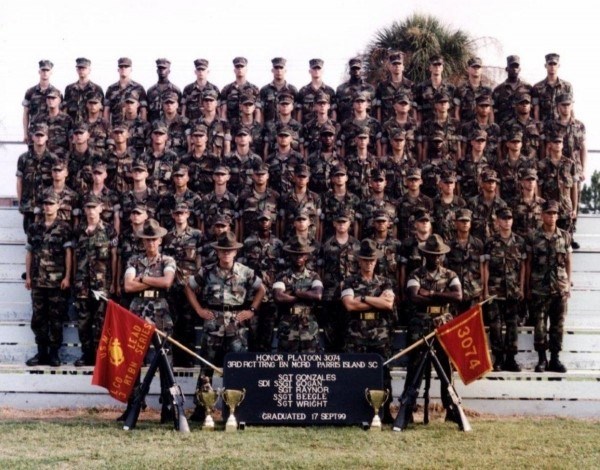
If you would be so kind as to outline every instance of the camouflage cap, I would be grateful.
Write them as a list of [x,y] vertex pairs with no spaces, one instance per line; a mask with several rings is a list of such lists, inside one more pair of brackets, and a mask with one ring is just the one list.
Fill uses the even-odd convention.
[[287,62],[285,58],[281,57],[276,57],[271,60],[273,68],[274,67],[285,67]]
[[253,105],[256,101],[256,98],[251,94],[243,94],[240,100],[240,103],[245,104],[252,103]]
[[49,97],[57,98],[61,98],[61,94],[59,90],[55,88],[51,88],[46,94],[46,98],[51,98]]
[[482,129],[476,129],[471,132],[469,136],[469,140],[487,140],[488,135],[486,131]]
[[113,125],[112,132],[115,132],[120,130],[123,131],[129,131],[129,126],[124,122],[118,122]]
[[137,158],[139,159],[134,160],[132,164],[132,170],[139,169],[146,171],[148,170],[148,168],[146,163],[144,160]]
[[405,129],[399,128],[393,128],[389,133],[390,138],[393,140],[405,140],[406,138],[407,133]]
[[216,90],[212,89],[208,89],[203,92],[202,96],[202,100],[204,101],[209,100],[217,100],[218,98],[218,93]]
[[266,209],[264,209],[259,211],[258,211],[257,215],[256,220],[261,220],[265,219],[272,220],[273,216],[273,214],[270,210]]
[[215,167],[213,171],[213,174],[223,174],[227,175],[230,174],[230,170],[227,166],[223,165],[219,165]]
[[402,91],[400,91],[394,94],[393,101],[395,103],[405,103],[410,104],[411,100],[410,101],[410,97],[406,92]]
[[187,165],[182,163],[178,163],[173,166],[172,175],[173,176],[184,176],[188,174],[189,173],[189,169]]
[[420,251],[429,254],[440,255],[448,253],[450,251],[450,247],[445,244],[441,236],[437,234],[431,234],[425,242],[419,243],[418,247]]
[[515,95],[514,103],[518,104],[519,103],[526,102],[531,103],[531,95],[528,93],[523,93],[523,92]]
[[171,64],[171,63],[168,59],[164,58],[160,58],[156,60],[156,64],[157,68],[169,68]]
[[159,121],[154,121],[152,124],[152,133],[158,133],[167,134],[168,132],[168,128],[167,124],[163,121],[157,120]]
[[178,202],[172,210],[171,212],[175,214],[176,213],[180,213],[189,212],[190,208],[187,202],[183,201],[179,202]]
[[429,140],[432,141],[444,141],[446,140],[446,136],[444,132],[440,130],[436,130],[429,136]]
[[560,93],[556,98],[556,102],[557,104],[566,103],[571,103],[573,102],[573,98],[571,94],[569,93]]
[[368,260],[374,260],[379,258],[384,254],[379,250],[377,249],[377,245],[375,241],[371,239],[363,239],[360,244],[359,250],[357,254],[358,258]]
[[348,64],[350,68],[362,68],[362,60],[360,57],[356,57],[349,60]]
[[92,165],[92,170],[106,171],[107,167],[107,162],[99,158],[97,158],[93,160]]
[[171,90],[168,90],[162,94],[162,99],[163,103],[172,102],[178,102],[179,100],[177,93]]
[[497,175],[497,172],[494,170],[488,169],[481,172],[481,179],[483,182],[487,182],[491,181],[500,182],[500,180]]
[[145,204],[141,203],[136,203],[131,212],[133,213],[142,214],[147,213],[147,207]]
[[205,59],[201,58],[194,60],[194,65],[196,70],[203,70],[207,69],[209,65],[209,61]]
[[440,181],[446,183],[454,183],[457,181],[456,174],[455,172],[447,170],[443,170],[440,176]]
[[387,211],[383,209],[378,209],[373,212],[373,219],[374,221],[381,220],[385,220],[389,221],[390,217]]
[[549,53],[545,55],[545,61],[547,64],[550,63],[558,63],[560,59],[560,55],[556,53]]
[[202,124],[195,124],[191,129],[191,135],[207,135],[208,131],[206,125]]
[[80,68],[90,67],[91,65],[91,60],[88,59],[83,57],[81,57],[76,59],[76,67],[78,68],[82,67]]
[[283,125],[279,127],[277,131],[277,135],[287,135],[291,136],[294,135],[294,132],[289,125]]
[[255,165],[253,169],[253,174],[268,174],[269,172],[269,166],[265,163],[259,163]]
[[322,68],[324,64],[324,62],[322,59],[314,58],[309,61],[309,66],[311,69],[316,68]]
[[227,214],[220,212],[213,217],[213,225],[219,225],[230,226],[232,222],[231,216]]
[[507,134],[506,139],[508,142],[513,141],[522,141],[523,139],[523,133],[521,129],[517,128],[512,128]]
[[337,212],[334,218],[334,221],[352,221],[354,218],[354,212],[349,208],[343,208],[343,209]]
[[118,59],[118,66],[121,67],[131,67],[132,65],[132,61],[130,58],[126,57],[122,57]]
[[444,102],[448,102],[450,101],[450,97],[447,91],[446,90],[442,90],[437,92],[434,94],[434,101],[435,103]]
[[421,208],[416,208],[413,213],[413,217],[414,221],[431,221],[431,217],[429,211],[424,208],[420,207]]
[[310,170],[308,165],[304,164],[297,164],[294,168],[294,175],[299,175],[310,176]]
[[346,166],[342,163],[337,163],[339,164],[334,165],[331,169],[330,175],[332,176],[340,174],[346,175],[347,174],[347,170]]
[[42,201],[43,203],[49,202],[53,204],[59,204],[60,202],[60,198],[58,194],[52,190],[46,190],[48,191],[44,191]]
[[542,208],[542,212],[547,213],[551,212],[558,213],[559,211],[559,203],[555,200],[548,200],[543,203]]
[[389,55],[389,62],[393,64],[398,63],[403,63],[404,61],[404,55],[402,52],[398,51],[394,52]]
[[39,123],[32,125],[30,132],[32,136],[33,135],[42,134],[47,136],[49,131],[48,126],[46,123]]
[[367,101],[367,102],[371,100],[371,97],[369,93],[367,92],[362,91],[358,92],[354,95],[353,100],[354,102],[359,101]]
[[525,180],[538,180],[537,171],[535,168],[526,168],[519,172],[520,179]]
[[560,130],[555,128],[550,130],[547,135],[546,138],[548,142],[563,142],[564,137],[564,133]]
[[370,128],[366,126],[361,126],[363,127],[358,128],[355,134],[355,138],[359,137],[370,136]]
[[85,132],[89,131],[89,127],[87,123],[84,121],[78,121],[73,125],[72,132],[73,134],[81,132]]
[[251,135],[251,131],[249,128],[245,126],[240,126],[235,133],[236,136],[243,135]]
[[40,70],[52,70],[54,65],[52,61],[43,59],[44,60],[40,60],[38,64]]
[[277,102],[280,103],[286,103],[290,104],[294,102],[294,97],[290,92],[286,91],[283,91],[278,94],[277,98]]
[[52,161],[52,170],[62,170],[68,168],[68,164],[66,160],[59,158],[54,158]]
[[491,105],[492,103],[492,96],[488,93],[482,93],[478,95],[477,95],[475,99],[476,104],[480,105],[481,104],[487,104]]
[[103,99],[102,93],[101,92],[97,90],[93,90],[93,91],[88,92],[85,97],[87,102],[99,102],[101,103]]
[[510,66],[514,64],[519,65],[520,65],[521,61],[519,56],[517,55],[509,55],[506,60],[507,64],[507,66]]
[[407,170],[406,174],[406,178],[409,179],[421,179],[422,174],[420,168],[414,167],[412,167]]
[[512,219],[513,215],[511,209],[508,207],[504,207],[499,209],[496,211],[496,217],[499,219]]
[[306,207],[300,206],[296,208],[294,212],[294,216],[295,220],[302,219],[309,219],[311,214],[309,210]]
[[320,133],[322,135],[326,134],[335,135],[336,133],[336,129],[333,125],[329,123],[325,123],[321,128]]
[[140,98],[140,93],[136,90],[129,90],[124,94],[123,99],[123,101],[128,102],[139,102]]
[[315,96],[315,103],[319,103],[324,102],[330,103],[331,99],[331,97],[327,93],[323,91],[319,91]]
[[372,169],[369,175],[370,180],[375,181],[385,181],[385,174],[382,170],[378,168],[373,168],[375,169]]
[[469,59],[468,58],[467,65],[470,67],[480,67],[483,65],[482,60],[481,58],[477,57],[473,57]]
[[454,219],[458,221],[471,221],[472,219],[472,211],[468,209],[464,208],[461,208],[454,212]]
[[248,60],[244,57],[238,56],[233,59],[233,65],[241,65],[245,66],[248,64]]
[[96,207],[100,205],[102,205],[102,201],[100,197],[93,193],[88,193],[84,198],[84,207]]

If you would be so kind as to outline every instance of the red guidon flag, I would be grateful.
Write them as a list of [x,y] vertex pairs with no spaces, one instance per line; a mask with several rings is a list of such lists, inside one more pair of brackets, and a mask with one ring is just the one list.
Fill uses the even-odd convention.
[[111,396],[120,401],[126,403],[134,386],[148,348],[155,331],[155,326],[145,321],[109,299],[107,305],[104,323],[97,353],[95,366],[91,383],[106,388]]
[[476,380],[492,370],[492,364],[489,352],[488,344],[483,322],[481,306],[478,304],[436,329],[436,336],[465,385]]

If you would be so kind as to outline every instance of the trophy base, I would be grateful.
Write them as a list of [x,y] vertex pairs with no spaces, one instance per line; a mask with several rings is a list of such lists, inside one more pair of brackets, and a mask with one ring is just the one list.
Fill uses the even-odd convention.
[[214,431],[215,428],[215,424],[213,418],[209,415],[207,413],[207,416],[202,426],[202,431]]
[[225,431],[228,432],[234,432],[238,430],[238,424],[234,417],[230,416],[226,423],[225,427]]
[[375,416],[373,419],[369,428],[369,431],[381,431],[382,429],[382,425],[380,417],[377,415],[375,415]]

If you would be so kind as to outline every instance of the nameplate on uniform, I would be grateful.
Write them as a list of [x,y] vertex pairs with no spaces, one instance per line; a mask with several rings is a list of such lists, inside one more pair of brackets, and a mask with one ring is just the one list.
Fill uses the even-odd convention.
[[365,397],[365,389],[381,390],[383,386],[382,358],[377,354],[318,354],[314,353],[298,354],[274,353],[230,353],[225,356],[223,384],[226,389],[245,390],[245,397],[235,411],[237,421],[245,424],[304,425],[354,425],[372,421],[375,412]]

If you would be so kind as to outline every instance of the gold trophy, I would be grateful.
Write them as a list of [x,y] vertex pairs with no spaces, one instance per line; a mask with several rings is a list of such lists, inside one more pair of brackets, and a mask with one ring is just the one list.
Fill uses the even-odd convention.
[[389,394],[388,390],[371,390],[367,387],[365,390],[365,396],[370,405],[373,407],[375,413],[370,428],[370,430],[378,429],[381,430],[382,426],[381,420],[379,416],[379,411],[382,405],[387,401]]
[[205,409],[205,419],[201,430],[213,431],[215,427],[214,421],[211,415],[213,408],[218,398],[218,391],[212,390],[200,391],[200,390],[196,392],[196,396],[199,403],[203,405]]
[[235,410],[244,399],[245,398],[246,390],[244,389],[240,390],[228,389],[224,389],[222,395],[224,401],[230,409],[230,414],[226,422],[225,431],[236,431],[238,428],[238,424],[234,415]]

